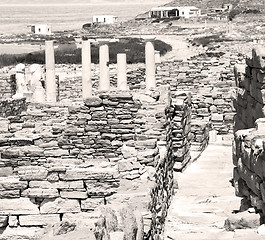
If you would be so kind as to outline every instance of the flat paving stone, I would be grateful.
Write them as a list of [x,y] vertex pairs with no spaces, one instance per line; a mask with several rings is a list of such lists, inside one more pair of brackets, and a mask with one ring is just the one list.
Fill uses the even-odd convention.
[[231,239],[246,240],[244,239],[252,240],[261,239],[257,233],[257,229],[246,229],[227,232],[224,228],[224,223],[228,216],[231,216],[234,212],[239,210],[241,199],[235,196],[235,192],[230,182],[232,178],[233,167],[232,158],[232,144],[223,144],[222,143],[209,145],[206,149],[196,161],[189,165],[187,169],[182,173],[175,173],[174,177],[177,181],[179,188],[175,190],[175,194],[171,205],[169,211],[165,226],[164,239],[169,240],[227,240]]

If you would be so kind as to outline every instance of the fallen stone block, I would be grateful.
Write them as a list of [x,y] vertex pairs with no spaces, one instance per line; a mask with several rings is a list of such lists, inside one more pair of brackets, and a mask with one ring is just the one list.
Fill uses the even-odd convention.
[[260,225],[260,218],[259,214],[251,213],[250,213],[246,211],[244,212],[240,212],[236,214],[234,214],[228,217],[225,221],[224,228],[228,231],[233,231],[236,229],[249,229],[258,228]]

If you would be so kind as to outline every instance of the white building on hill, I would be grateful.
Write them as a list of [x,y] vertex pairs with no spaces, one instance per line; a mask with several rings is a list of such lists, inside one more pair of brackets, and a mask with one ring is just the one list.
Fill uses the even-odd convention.
[[96,15],[98,16],[93,16],[93,18],[92,22],[95,23],[99,23],[112,24],[116,22],[117,22],[118,17],[117,16],[109,15]]
[[156,7],[152,8],[149,12],[149,17],[152,18],[163,18],[182,17],[187,18],[200,16],[201,15],[201,11],[197,7],[191,6],[186,6],[182,7]]
[[49,35],[53,34],[52,33],[51,26],[50,26],[46,24],[35,24],[37,25],[32,25],[31,27],[31,31],[36,34]]

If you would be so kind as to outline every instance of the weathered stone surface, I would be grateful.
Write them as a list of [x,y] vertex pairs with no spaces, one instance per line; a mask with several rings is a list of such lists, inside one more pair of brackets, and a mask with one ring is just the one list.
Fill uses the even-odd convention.
[[3,177],[1,178],[0,179],[0,189],[13,190],[22,190],[27,188],[28,184],[28,182],[26,181],[20,181],[18,177]]
[[54,230],[53,231],[54,235],[62,235],[67,233],[70,232],[74,231],[76,227],[76,224],[75,223],[71,223],[67,221],[63,221],[53,227]]
[[115,231],[117,232],[113,232],[109,233],[110,240],[124,240],[125,236],[125,233],[120,231]]
[[124,145],[123,145],[121,150],[124,158],[129,158],[138,156],[137,155],[137,150],[133,147],[128,146]]
[[60,181],[56,182],[42,181],[30,181],[29,183],[29,187],[32,188],[52,189],[50,188],[58,189],[81,189],[85,186],[84,185],[83,181]]
[[65,180],[73,180],[88,179],[92,180],[97,179],[101,180],[103,179],[107,180],[108,179],[112,179],[118,176],[118,174],[116,170],[112,168],[103,168],[105,169],[95,167],[91,167],[89,168],[78,168],[67,170],[65,174],[60,174],[60,179]]
[[0,191],[0,196],[1,200],[3,198],[19,198],[20,196],[20,190],[4,190]]
[[16,199],[0,199],[0,214],[3,215],[10,215],[33,214],[38,214],[39,212],[38,206],[35,204],[31,202],[29,198],[20,198]]
[[59,198],[55,199],[45,199],[41,204],[40,209],[40,213],[42,214],[46,214],[65,213],[76,213],[80,212],[80,206],[78,200],[71,200]]
[[60,191],[60,194],[61,198],[72,199],[84,199],[88,198],[88,195],[86,191],[85,190],[84,188],[83,190],[81,189],[78,191],[75,190],[71,191]]
[[[95,222],[100,218],[101,213],[100,212],[92,211],[94,212],[89,212],[71,213],[67,213],[63,214],[63,218],[62,219],[63,221],[67,221],[71,223],[75,223],[78,229],[82,229],[84,228],[92,230],[95,226]],[[87,201],[88,200],[84,200],[80,202]],[[92,209],[95,210],[95,208]]]
[[20,178],[20,180],[45,180],[48,174],[48,170],[46,168],[38,166],[25,166],[21,167],[18,167],[18,174]]
[[98,107],[102,105],[102,99],[98,97],[89,97],[91,98],[86,98],[84,101],[85,105],[89,107]]
[[50,224],[60,223],[60,218],[59,214],[39,214],[37,215],[25,215],[19,216],[19,220],[20,226],[46,226]]
[[0,170],[0,177],[7,177],[13,174],[13,170],[12,167],[1,167]]
[[6,227],[8,223],[8,216],[0,216],[0,228]]
[[23,197],[27,197],[31,198],[35,197],[44,198],[54,198],[59,197],[59,194],[57,189],[49,189],[33,188],[29,188],[23,191],[22,190],[21,196]]
[[98,206],[103,205],[104,205],[105,200],[103,199],[105,198],[89,198],[85,200],[81,200],[81,208],[82,210],[86,210],[87,212],[87,210],[92,211],[98,207]]
[[8,219],[8,223],[9,227],[17,227],[19,224],[18,220],[18,216],[9,216]]
[[120,187],[119,181],[115,180],[85,180],[85,184],[87,192],[89,196],[108,196],[113,194],[117,192],[119,185]]
[[259,214],[251,213],[250,213],[246,211],[246,212],[237,213],[225,220],[225,224],[224,227],[229,231],[233,231],[236,229],[243,229],[252,228],[256,228],[260,226],[260,218]]
[[45,232],[46,231],[42,228],[38,227],[15,227],[17,228],[11,227],[7,227],[3,234],[1,234],[1,240],[20,240],[24,239],[31,240],[35,240],[40,238]]

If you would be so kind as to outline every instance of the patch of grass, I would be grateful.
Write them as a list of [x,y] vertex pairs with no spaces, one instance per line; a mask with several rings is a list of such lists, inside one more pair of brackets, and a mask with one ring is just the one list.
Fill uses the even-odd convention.
[[[145,44],[143,40],[135,38],[125,38],[127,39],[122,39],[118,42],[114,42],[109,44],[109,49],[110,63],[117,63],[117,53],[126,53],[127,57],[127,63],[131,64],[134,63],[141,63],[145,61]],[[18,64],[18,63],[33,64],[33,63],[44,64],[45,62],[45,51],[40,51],[27,54],[0,54],[0,67]],[[81,64],[81,48],[76,48],[74,44],[62,47],[60,45],[55,51],[55,62],[58,64]],[[155,49],[159,51],[163,55],[172,50],[172,47],[164,42],[159,40],[155,40]],[[94,64],[99,62],[99,46],[91,44],[91,60]]]

